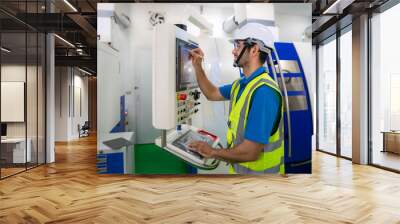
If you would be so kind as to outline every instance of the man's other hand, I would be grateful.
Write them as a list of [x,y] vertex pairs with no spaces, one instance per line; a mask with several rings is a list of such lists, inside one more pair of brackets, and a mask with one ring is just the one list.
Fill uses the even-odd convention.
[[210,145],[205,142],[199,141],[194,141],[189,144],[189,149],[193,151],[197,152],[202,155],[202,156],[206,158],[210,158],[214,157],[215,153],[216,150],[211,147]]

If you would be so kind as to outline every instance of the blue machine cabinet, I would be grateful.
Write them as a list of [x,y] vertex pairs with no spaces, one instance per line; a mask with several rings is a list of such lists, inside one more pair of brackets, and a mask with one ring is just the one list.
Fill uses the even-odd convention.
[[123,152],[116,152],[114,153],[103,153],[97,154],[97,162],[96,166],[98,170],[98,173],[103,174],[124,174],[124,157]]
[[[289,140],[287,116],[284,114],[285,132],[285,165],[286,173],[311,173],[311,162],[312,140],[313,131],[312,112],[310,97],[305,75],[299,56],[293,43],[276,42],[275,47],[281,65],[282,73],[284,74],[290,112],[291,136],[291,150],[289,150],[288,145]],[[280,74],[278,72],[278,80],[282,81]]]

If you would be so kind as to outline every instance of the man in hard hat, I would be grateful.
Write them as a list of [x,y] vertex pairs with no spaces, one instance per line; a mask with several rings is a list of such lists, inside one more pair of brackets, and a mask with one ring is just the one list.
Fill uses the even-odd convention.
[[247,174],[284,173],[284,140],[282,95],[277,84],[270,76],[267,68],[263,66],[273,45],[272,33],[263,25],[250,22],[234,33],[234,48],[232,52],[234,59],[234,66],[243,68],[243,76],[232,83],[218,88],[209,81],[202,67],[202,62],[204,55],[200,48],[192,50],[190,55],[200,89],[208,100],[217,101],[230,100],[230,105],[228,121],[227,142],[229,146],[225,149],[215,149],[206,143],[198,141],[190,143],[190,147],[206,158],[217,158],[231,163],[230,173]]

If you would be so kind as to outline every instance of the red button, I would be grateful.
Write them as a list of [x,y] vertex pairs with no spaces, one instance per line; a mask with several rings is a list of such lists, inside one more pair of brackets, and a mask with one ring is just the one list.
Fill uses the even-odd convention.
[[181,100],[186,100],[187,96],[186,94],[179,94],[178,99]]

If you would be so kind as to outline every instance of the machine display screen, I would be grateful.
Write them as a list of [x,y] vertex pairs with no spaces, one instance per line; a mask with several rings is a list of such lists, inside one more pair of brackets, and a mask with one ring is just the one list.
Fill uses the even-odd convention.
[[194,69],[191,61],[189,58],[189,51],[193,49],[198,47],[197,45],[190,43],[187,42],[180,39],[176,39],[176,60],[177,64],[176,73],[176,87],[177,91],[180,91],[198,87],[198,85]]

